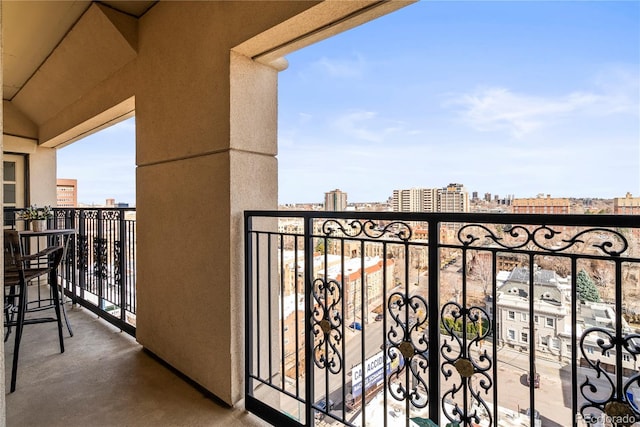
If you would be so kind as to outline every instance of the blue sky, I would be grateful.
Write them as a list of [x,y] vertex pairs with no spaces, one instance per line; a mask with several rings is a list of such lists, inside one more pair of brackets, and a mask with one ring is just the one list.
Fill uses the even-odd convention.
[[[640,197],[640,2],[512,1],[483,2],[423,1],[287,56],[289,67],[279,75],[279,203],[322,202],[324,192],[337,188],[347,192],[350,202],[385,201],[398,188],[445,186],[452,181],[464,184],[470,192],[531,197],[539,193],[560,197],[617,197],[629,192]],[[134,148],[133,119],[59,151],[58,176],[79,178],[80,201],[102,203],[106,197],[134,203]]]

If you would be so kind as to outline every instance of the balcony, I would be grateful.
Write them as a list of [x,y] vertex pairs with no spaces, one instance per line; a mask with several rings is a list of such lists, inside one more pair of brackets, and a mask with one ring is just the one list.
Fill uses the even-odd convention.
[[276,425],[416,426],[433,421],[438,425],[501,426],[631,425],[640,418],[640,336],[637,332],[640,225],[633,216],[355,213],[245,211],[246,353],[246,408]]
[[[48,229],[73,229],[77,231],[70,241],[60,274],[60,281],[66,297],[78,304],[92,311],[117,327],[135,337],[136,330],[136,213],[134,208],[53,208],[54,217],[48,220]],[[20,219],[16,209],[5,209],[5,227],[24,229],[30,227],[28,223]],[[26,243],[39,245],[32,250],[39,250],[41,245],[49,244],[44,238]]]
[[[266,425],[263,421],[241,409],[231,409],[202,391],[143,349],[132,337],[97,317],[91,311],[79,306],[72,307],[68,300],[67,311],[74,330],[74,336],[70,338],[65,330],[65,353],[60,355],[55,324],[32,325],[25,328],[21,347],[17,391],[6,395],[6,426],[12,426],[153,426],[216,425],[257,427]],[[5,372],[10,372],[13,353],[13,334],[5,345]],[[4,375],[8,385],[11,375]]]
[[[637,333],[640,226],[632,216],[508,215],[354,213],[249,211],[245,213],[246,371],[245,407],[255,415],[202,398],[203,390],[135,343],[135,269],[120,275],[121,265],[135,265],[135,220],[131,211],[102,209],[59,209],[49,226],[78,230],[61,275],[75,337],[65,339],[66,353],[58,354],[53,326],[33,325],[25,331],[17,391],[7,396],[7,424],[31,425],[52,419],[65,420],[66,425],[85,425],[98,418],[113,420],[112,424],[157,422],[179,425],[220,423],[292,425],[410,425],[430,418],[441,425],[456,421],[463,425],[598,425],[596,421],[638,419],[640,337]],[[68,412],[66,400],[92,410]],[[10,339],[5,348],[5,365],[11,362],[13,351]],[[592,277],[594,288],[583,287],[584,273]],[[587,294],[596,289],[600,302],[587,301]]]

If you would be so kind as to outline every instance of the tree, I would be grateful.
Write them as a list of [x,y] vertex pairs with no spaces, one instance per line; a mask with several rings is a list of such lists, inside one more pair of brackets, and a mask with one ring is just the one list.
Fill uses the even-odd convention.
[[492,294],[491,290],[493,283],[492,277],[493,273],[493,270],[491,254],[487,252],[481,255],[480,251],[474,251],[472,255],[471,267],[473,272],[482,285],[483,292],[484,296]]
[[592,260],[591,265],[591,271],[593,275],[593,279],[595,284],[600,287],[607,287],[613,278],[612,265],[603,260]]
[[576,278],[577,290],[578,296],[582,301],[600,302],[600,297],[599,292],[593,281],[586,271],[583,268],[578,274]]

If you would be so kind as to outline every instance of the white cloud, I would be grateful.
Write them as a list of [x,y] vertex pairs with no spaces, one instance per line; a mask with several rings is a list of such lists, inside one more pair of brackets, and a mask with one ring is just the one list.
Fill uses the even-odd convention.
[[366,67],[366,62],[363,56],[359,54],[356,54],[354,59],[339,59],[323,57],[314,63],[313,65],[320,68],[331,77],[346,78],[358,78],[362,76]]
[[385,141],[388,136],[395,135],[408,134],[415,131],[406,131],[404,122],[390,118],[382,118],[377,112],[356,110],[348,112],[340,116],[331,123],[332,128],[349,137],[364,141],[380,143]]
[[311,121],[313,117],[313,115],[308,113],[300,112],[298,114],[298,122],[302,124],[305,124]]
[[608,81],[600,78],[597,91],[576,91],[564,95],[548,97],[517,93],[503,87],[482,87],[470,93],[450,97],[445,103],[445,107],[459,107],[458,115],[466,124],[479,131],[505,131],[518,139],[540,129],[570,118],[581,118],[585,120],[617,114],[639,114],[638,83],[626,74],[626,79],[614,79],[616,84],[601,82]]
[[362,140],[374,142],[382,142],[382,134],[371,129],[375,124],[373,121],[377,115],[375,112],[363,111],[352,111],[340,117],[334,121],[332,126],[347,135]]

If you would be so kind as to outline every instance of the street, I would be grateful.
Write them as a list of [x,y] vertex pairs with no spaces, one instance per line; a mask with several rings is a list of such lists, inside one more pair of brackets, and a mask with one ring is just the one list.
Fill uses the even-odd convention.
[[[354,417],[361,417],[361,413],[357,410],[350,414],[344,404],[344,399],[348,397],[351,387],[351,368],[361,362],[362,337],[364,336],[365,360],[381,351],[383,321],[365,323],[362,331],[347,331],[346,336],[346,359],[343,364],[346,387],[342,387],[342,371],[337,375],[326,375],[327,371],[316,368],[314,382],[315,403],[328,394],[334,405],[332,414],[338,418],[345,419],[351,422]],[[519,421],[526,422],[524,413],[529,407],[530,389],[526,382],[526,377],[529,370],[529,357],[527,353],[504,347],[497,350],[498,358],[494,366],[497,368],[497,390],[499,413],[495,425],[514,425],[514,414],[521,414]],[[536,361],[536,369],[540,376],[540,387],[534,389],[535,397],[535,409],[539,412],[542,426],[557,427],[571,425],[571,366],[561,364],[556,360],[539,357]],[[589,373],[590,381],[600,390],[606,390],[606,379],[595,379],[595,373],[585,368],[579,368],[579,385],[585,380],[581,372]],[[451,388],[454,382],[459,381],[459,375],[455,374],[447,380],[442,375],[441,380],[440,399]],[[481,397],[493,411],[493,386],[486,395],[482,392]],[[339,424],[327,416],[321,424]],[[483,345],[490,356],[492,351],[490,342]],[[372,409],[367,408],[367,418],[370,418]],[[301,388],[304,389],[304,378],[301,378]],[[459,400],[462,394],[458,393],[455,400]],[[394,402],[390,397],[387,404]],[[489,370],[489,374],[492,378],[494,374]]]

